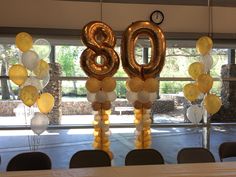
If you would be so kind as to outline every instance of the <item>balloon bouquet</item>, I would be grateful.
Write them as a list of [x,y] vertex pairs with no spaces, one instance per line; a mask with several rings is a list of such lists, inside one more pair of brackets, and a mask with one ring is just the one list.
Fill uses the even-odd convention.
[[[110,134],[109,125],[109,115],[111,112],[111,102],[115,101],[116,97],[115,89],[116,87],[116,80],[112,76],[115,74],[119,67],[119,58],[117,53],[115,52],[114,47],[116,43],[116,39],[114,34],[112,30],[109,26],[102,22],[93,21],[89,23],[83,28],[82,33],[82,41],[87,47],[81,55],[80,59],[81,67],[88,76],[89,78],[86,83],[87,95],[88,101],[92,103],[92,107],[94,115],[94,140],[93,147],[96,149],[100,149],[106,151],[109,155],[112,160],[113,155],[110,149],[110,143],[109,138]],[[98,56],[101,56],[100,60]]]
[[[126,82],[127,94],[127,98],[130,103],[133,104],[134,108],[135,119],[134,122],[136,126],[136,131],[135,147],[138,149],[150,148],[151,144],[151,129],[150,131],[151,117],[150,113],[151,111],[151,107],[153,103],[157,97],[158,82],[156,78],[157,74],[159,74],[164,66],[166,45],[164,35],[162,31],[158,26],[153,23],[144,21],[138,21],[131,24],[126,30],[123,35],[122,42],[122,47],[121,56],[123,68],[130,78]],[[140,35],[144,35],[148,36],[152,45],[152,53],[150,62],[144,65],[140,65],[136,62],[134,53],[135,47],[135,42]]]
[[[204,112],[204,108],[206,109],[207,113],[212,114],[214,114],[219,111],[220,108],[222,104],[220,98],[214,94],[210,93],[210,91],[213,85],[213,79],[210,74],[210,68],[211,70],[213,64],[213,60],[210,54],[209,53],[213,47],[213,43],[210,37],[204,36],[200,38],[199,38],[196,44],[197,51],[200,53],[201,57],[201,61],[192,63],[189,67],[188,71],[191,78],[196,81],[185,85],[183,89],[184,95],[192,104],[187,110],[187,116],[190,121],[195,124],[199,123],[202,120]],[[198,98],[200,94],[204,94],[204,99],[202,104],[200,105],[194,104],[194,103]]]
[[31,128],[34,133],[38,135],[42,133],[47,129],[49,121],[47,115],[50,112],[54,105],[54,97],[49,93],[42,93],[43,88],[46,86],[50,79],[49,72],[49,65],[44,59],[49,56],[51,49],[50,45],[48,41],[44,39],[38,39],[33,44],[33,40],[31,35],[25,32],[20,32],[22,33],[17,34],[15,43],[17,47],[22,53],[20,60],[19,59],[20,64],[15,64],[10,67],[8,74],[11,81],[20,87],[19,97],[25,105],[31,108],[36,103],[38,108],[40,112],[34,113],[34,114],[31,120]]

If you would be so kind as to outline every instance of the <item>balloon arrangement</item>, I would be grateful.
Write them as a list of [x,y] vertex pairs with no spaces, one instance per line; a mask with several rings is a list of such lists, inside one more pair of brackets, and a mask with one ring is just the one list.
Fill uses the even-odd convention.
[[[137,149],[150,148],[151,144],[151,133],[150,126],[151,122],[150,115],[152,103],[156,100],[157,96],[158,82],[156,77],[161,71],[164,65],[165,60],[165,56],[166,44],[164,35],[162,31],[158,26],[153,23],[144,21],[138,21],[131,24],[126,30],[123,35],[122,41],[122,45],[121,56],[123,68],[130,78],[126,82],[127,94],[127,98],[129,102],[133,104],[134,108],[135,119],[134,122],[136,126],[136,135],[135,146]],[[135,41],[140,35],[144,35],[148,36],[152,45],[152,53],[150,61],[148,64],[140,65],[136,62],[134,53]]]
[[209,53],[213,47],[213,43],[210,37],[204,36],[200,38],[199,38],[196,44],[197,51],[199,52],[202,58],[200,62],[195,62],[190,65],[188,69],[189,74],[194,81],[196,82],[192,83],[186,84],[183,89],[184,95],[192,104],[187,110],[187,116],[189,120],[193,123],[197,124],[198,123],[202,120],[204,112],[202,105],[198,105],[192,103],[197,99],[201,93],[204,94],[203,106],[209,114],[214,114],[218,112],[222,104],[222,103],[219,97],[214,94],[210,93],[210,91],[213,85],[213,79],[210,75],[210,68],[211,70],[213,64],[213,60],[210,54]]
[[31,121],[31,128],[34,133],[38,135],[44,132],[47,128],[49,120],[46,114],[50,112],[54,105],[54,97],[49,93],[42,93],[43,88],[46,86],[50,79],[49,72],[49,65],[44,59],[49,56],[51,49],[50,45],[48,41],[44,39],[39,39],[34,42],[31,35],[25,32],[22,32],[16,35],[16,45],[21,52],[23,52],[20,61],[21,64],[15,64],[10,67],[8,74],[11,81],[20,87],[20,91],[19,96],[22,101],[26,106],[31,107],[36,103],[40,111],[39,113],[35,113]]
[[[109,125],[109,115],[111,112],[111,102],[115,101],[116,97],[115,89],[116,87],[116,80],[111,77],[115,74],[119,67],[119,58],[117,54],[114,49],[116,43],[116,39],[114,34],[111,28],[103,22],[94,21],[89,23],[83,28],[82,33],[82,41],[87,47],[83,52],[80,57],[81,67],[84,71],[89,77],[86,83],[87,95],[88,101],[92,103],[94,118],[93,125],[94,123],[94,141],[93,145],[95,149],[100,149],[106,151],[109,155],[112,160],[113,155],[110,149],[110,143],[109,138],[110,134]],[[101,56],[100,61],[98,56]]]

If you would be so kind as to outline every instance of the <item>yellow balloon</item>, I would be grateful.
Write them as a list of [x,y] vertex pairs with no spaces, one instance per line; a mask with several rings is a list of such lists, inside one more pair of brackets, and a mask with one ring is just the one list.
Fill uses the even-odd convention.
[[157,79],[153,78],[149,78],[145,80],[144,83],[143,87],[145,87],[143,89],[148,92],[156,92],[158,88],[158,83]]
[[49,64],[45,61],[42,59],[38,62],[38,64],[34,70],[33,71],[37,78],[39,79],[43,79],[48,76],[49,70]]
[[97,80],[99,79],[93,78],[89,78],[86,83],[86,87],[89,92],[94,93],[95,93],[99,91],[101,87],[101,81]]
[[209,114],[214,114],[218,112],[222,104],[221,99],[217,96],[213,94],[211,94],[207,95],[204,99],[204,106]]
[[15,42],[17,47],[23,52],[25,52],[32,48],[33,42],[33,40],[31,35],[25,32],[20,32],[22,33],[17,34]]
[[114,78],[110,77],[106,77],[102,80],[101,84],[101,88],[102,86],[103,91],[108,92],[113,92],[111,91],[115,90],[116,86],[116,80]]
[[184,95],[187,100],[192,101],[196,100],[198,97],[200,93],[200,92],[197,86],[195,85],[197,84],[189,83],[191,84],[186,84],[183,89]]
[[39,94],[37,88],[33,86],[29,85],[24,87],[20,90],[20,98],[23,102],[26,105],[30,107],[31,106],[37,101]]
[[198,89],[203,93],[205,93],[209,92],[212,87],[213,83],[213,78],[208,74],[202,74],[198,77],[197,82]]
[[48,113],[51,111],[54,105],[54,97],[49,93],[45,93],[41,94],[39,98],[37,100],[37,105],[41,113],[47,114]]
[[200,38],[197,40],[196,46],[197,50],[200,54],[205,55],[211,50],[213,46],[213,42],[211,38],[207,36],[204,36]]
[[27,70],[24,66],[19,64],[16,64],[12,66],[9,70],[8,74],[11,81],[17,85],[19,85],[19,86],[23,84],[26,80],[28,75]]
[[193,78],[192,79],[196,80],[197,79],[199,75],[204,73],[204,65],[202,63],[198,62],[196,62],[192,63],[189,67],[188,71],[189,75]]
[[138,92],[142,90],[143,89],[144,81],[141,79],[137,77],[135,77],[133,78],[128,80],[126,86],[127,84],[127,89],[133,92]]

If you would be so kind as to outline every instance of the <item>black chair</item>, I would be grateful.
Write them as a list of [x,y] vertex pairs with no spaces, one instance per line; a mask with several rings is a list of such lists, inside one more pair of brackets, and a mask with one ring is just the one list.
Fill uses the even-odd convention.
[[22,153],[17,155],[11,159],[7,166],[7,171],[17,171],[34,170],[44,170],[51,169],[51,161],[49,157],[44,153],[40,152],[25,152],[27,153]]
[[77,168],[94,167],[102,167],[111,166],[111,160],[109,156],[105,151],[101,150],[83,150],[75,153],[70,160],[69,168]]
[[145,165],[160,164],[164,164],[164,160],[162,156],[157,150],[153,149],[137,149],[129,152],[126,156],[125,160],[125,164],[126,166],[135,165]]
[[200,163],[215,162],[215,159],[212,153],[206,149],[204,148],[196,148],[192,147],[194,148],[184,148],[179,151],[177,157],[177,162],[180,163]]
[[219,156],[221,161],[223,161],[224,158],[235,157],[236,157],[236,142],[225,142],[221,144],[219,148]]

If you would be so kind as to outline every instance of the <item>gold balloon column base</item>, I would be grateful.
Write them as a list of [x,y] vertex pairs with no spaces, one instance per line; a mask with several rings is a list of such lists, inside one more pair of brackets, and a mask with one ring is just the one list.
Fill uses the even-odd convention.
[[110,134],[109,125],[109,116],[111,112],[111,110],[106,110],[100,109],[102,110],[96,111],[94,113],[94,119],[93,123],[94,127],[94,139],[93,146],[95,149],[99,149],[104,151],[107,152],[111,159],[113,159],[113,154],[110,150],[110,142],[109,138]]
[[140,149],[145,149],[150,148],[152,142],[151,141],[151,129],[150,131],[151,118],[150,111],[152,110],[143,108],[141,109],[136,109],[134,110],[135,118],[134,122],[136,126],[136,131],[135,148]]

